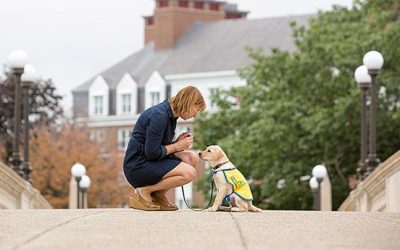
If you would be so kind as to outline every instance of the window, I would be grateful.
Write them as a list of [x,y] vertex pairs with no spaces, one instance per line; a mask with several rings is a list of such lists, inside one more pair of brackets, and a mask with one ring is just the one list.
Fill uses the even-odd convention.
[[219,11],[219,4],[217,3],[211,3],[210,2],[209,7],[210,10]]
[[204,2],[195,2],[194,5],[195,9],[204,9]]
[[131,111],[131,94],[123,94],[121,95],[122,103],[122,113],[130,113]]
[[168,7],[168,0],[159,0],[159,8]]
[[160,93],[158,92],[150,92],[150,106],[153,106],[159,103],[160,101]]
[[118,145],[119,149],[124,150],[126,150],[131,136],[131,132],[130,129],[119,129],[118,132]]
[[92,97],[94,98],[94,114],[98,115],[103,114],[103,96],[96,96]]
[[105,140],[105,131],[103,130],[92,130],[90,133],[90,139],[91,141],[95,141],[99,143],[104,142]]
[[209,93],[210,107],[212,108],[216,107],[216,103],[213,99],[214,97],[218,92],[218,88],[211,88],[209,89]]
[[188,8],[189,4],[189,1],[187,0],[180,0],[179,3],[179,7]]

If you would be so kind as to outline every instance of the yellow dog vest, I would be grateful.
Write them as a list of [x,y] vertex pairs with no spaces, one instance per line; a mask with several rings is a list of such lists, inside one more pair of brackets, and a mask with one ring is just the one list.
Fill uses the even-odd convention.
[[232,185],[233,190],[231,194],[227,195],[225,199],[229,202],[229,197],[233,192],[234,193],[244,200],[248,201],[252,201],[253,199],[252,193],[248,183],[244,176],[242,175],[240,171],[235,168],[233,169],[221,170],[224,174],[225,178],[228,183]]

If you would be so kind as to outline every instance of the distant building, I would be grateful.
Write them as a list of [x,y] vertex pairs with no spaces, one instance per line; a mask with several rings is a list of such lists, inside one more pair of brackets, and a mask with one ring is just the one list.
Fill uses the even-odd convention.
[[[301,25],[307,25],[309,16],[297,16],[251,20],[246,19],[247,12],[238,10],[236,5],[218,1],[202,0],[156,0],[156,7],[153,15],[144,17],[145,25],[145,42],[144,48],[105,70],[73,90],[73,117],[75,122],[87,125],[91,130],[91,138],[104,144],[105,151],[118,147],[122,152],[126,149],[132,128],[141,112],[145,109],[162,101],[174,95],[183,87],[189,85],[196,86],[203,94],[206,99],[208,111],[217,112],[215,104],[211,100],[212,94],[219,89],[228,89],[234,86],[241,86],[246,84],[245,80],[241,79],[235,71],[252,63],[244,47],[262,48],[265,54],[270,53],[272,48],[278,48],[282,50],[291,51],[295,49],[295,45],[290,25],[293,21]],[[178,120],[178,124],[176,134],[192,130],[191,121]],[[186,196],[195,203],[201,202],[201,197],[193,195],[189,186]],[[182,204],[180,188],[175,197],[177,204]],[[201,167],[198,172],[199,177],[203,175],[204,168]]]

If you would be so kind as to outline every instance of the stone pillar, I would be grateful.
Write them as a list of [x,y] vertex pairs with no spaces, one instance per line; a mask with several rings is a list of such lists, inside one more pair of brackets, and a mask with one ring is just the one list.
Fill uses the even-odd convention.
[[22,209],[29,209],[33,208],[31,206],[31,194],[25,190],[22,190],[21,194],[20,195],[20,204],[19,208]]
[[362,190],[361,192],[360,199],[360,206],[359,211],[362,212],[366,212],[370,211],[369,197],[368,193]]
[[88,195],[88,192],[86,191],[84,195],[84,201],[83,208],[87,209],[88,207],[88,197],[87,199]]
[[332,211],[332,191],[330,179],[328,174],[323,180],[321,183],[321,211]]
[[77,209],[77,183],[74,177],[71,177],[70,183],[69,186],[69,209]]
[[399,212],[400,210],[400,171],[398,171],[386,179],[386,188],[385,186],[386,192],[386,207],[385,212]]

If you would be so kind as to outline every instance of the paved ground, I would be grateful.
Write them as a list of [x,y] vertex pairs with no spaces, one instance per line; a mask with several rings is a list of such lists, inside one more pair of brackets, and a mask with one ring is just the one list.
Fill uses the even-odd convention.
[[126,209],[92,209],[88,210],[0,210],[0,249],[103,249],[252,249],[304,249],[308,250],[319,249],[395,249],[400,250],[400,213],[315,212],[311,211],[265,211],[261,213],[197,212],[186,210],[171,212],[144,212]]

